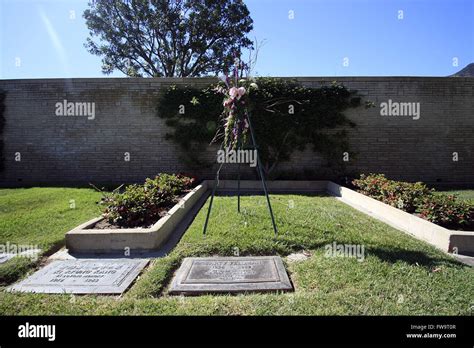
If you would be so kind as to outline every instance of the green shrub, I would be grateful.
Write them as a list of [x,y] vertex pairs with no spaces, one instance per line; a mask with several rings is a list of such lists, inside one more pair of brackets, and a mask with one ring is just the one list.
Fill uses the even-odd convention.
[[171,174],[161,173],[153,179],[147,178],[145,182],[145,187],[151,188],[160,187],[164,189],[168,190],[174,195],[178,195],[187,190],[191,188],[195,180],[194,178],[189,177],[179,174]]
[[111,194],[106,195],[101,199],[101,204],[105,206],[103,215],[110,224],[117,225],[123,227],[138,227],[149,226],[156,222],[168,209],[173,204],[178,200],[178,196],[190,188],[195,179],[179,175],[159,174],[153,179],[148,178],[143,185],[139,185],[135,184],[126,186],[122,193],[115,191]]
[[420,217],[447,228],[456,229],[465,229],[467,230],[474,229],[474,206],[467,202],[457,200],[456,195],[447,195],[437,194],[429,197],[425,197],[420,205],[416,210]]
[[389,180],[382,174],[370,174],[369,176],[361,175],[360,179],[353,180],[353,184],[358,188],[358,191],[366,195],[407,212],[411,213],[415,212],[417,207],[421,202],[423,198],[432,194],[433,190],[429,189],[426,185],[420,182],[412,183]]

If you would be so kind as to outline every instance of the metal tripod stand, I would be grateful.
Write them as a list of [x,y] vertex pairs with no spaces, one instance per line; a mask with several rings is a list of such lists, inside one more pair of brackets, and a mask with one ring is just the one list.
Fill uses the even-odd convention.
[[[266,198],[267,204],[271,218],[273,229],[276,237],[278,233],[273,213],[266,183],[263,170],[261,166],[261,163],[257,143],[256,145],[255,137],[250,117],[250,115],[247,111],[245,115],[249,126],[252,143],[252,147],[256,150],[257,156],[257,172],[261,180],[262,185]],[[220,167],[217,171],[216,176],[213,187],[209,206],[203,230],[204,236],[206,233],[214,198],[219,181],[219,177]],[[240,162],[238,165],[238,186],[237,190],[238,204],[238,211],[240,214]]]

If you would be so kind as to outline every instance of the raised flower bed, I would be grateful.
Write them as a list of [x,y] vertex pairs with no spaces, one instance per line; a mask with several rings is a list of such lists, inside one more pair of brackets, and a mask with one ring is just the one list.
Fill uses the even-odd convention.
[[126,188],[124,192],[107,195],[103,198],[102,202],[106,207],[102,216],[90,220],[68,232],[66,236],[66,246],[70,253],[123,253],[135,251],[147,251],[160,248],[168,239],[178,224],[193,207],[207,190],[207,185],[199,185],[192,189],[185,185],[176,188],[165,183],[158,184],[158,177],[153,180],[149,179],[143,186],[131,185]]
[[[327,192],[335,196],[343,202],[363,212],[415,237],[431,244],[445,252],[470,255],[474,253],[474,231],[462,230],[453,230],[433,223],[424,218],[419,214],[406,212],[401,209],[402,203],[397,207],[393,206],[361,193],[339,185],[329,181],[327,187]],[[426,196],[420,195],[420,202],[422,207],[426,201]],[[465,226],[471,226],[469,221]]]
[[369,175],[361,175],[360,179],[357,179],[352,182],[358,192],[404,211],[415,215],[443,227],[454,230],[474,230],[474,204],[458,200],[455,195],[446,195],[438,193],[434,189],[430,189],[424,184],[420,182],[413,183],[391,180],[387,179],[383,174],[371,174]]

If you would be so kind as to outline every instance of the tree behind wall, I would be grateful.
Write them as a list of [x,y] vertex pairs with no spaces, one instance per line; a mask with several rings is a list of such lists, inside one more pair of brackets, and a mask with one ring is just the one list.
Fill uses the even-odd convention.
[[240,54],[242,49],[252,49],[252,42],[246,36],[253,28],[253,23],[246,5],[240,0],[94,0],[89,2],[89,8],[83,13],[90,35],[85,45],[89,52],[102,57],[102,70],[105,75],[118,70],[129,76],[172,77],[191,77],[216,74],[227,71],[232,64],[236,53]]

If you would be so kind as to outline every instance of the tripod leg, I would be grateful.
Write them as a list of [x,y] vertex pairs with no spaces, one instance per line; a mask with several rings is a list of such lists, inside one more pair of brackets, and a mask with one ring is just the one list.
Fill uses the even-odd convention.
[[241,209],[240,211],[240,163],[238,163],[238,186],[237,190],[238,196],[238,212],[240,213]]
[[260,172],[260,176],[262,183],[262,184],[266,198],[267,204],[270,214],[275,235],[276,237],[278,233],[272,209],[268,192],[264,176],[263,171],[260,164],[260,160],[258,157],[258,165],[257,163],[259,174]]
[[211,210],[212,208],[213,201],[218,183],[218,175],[216,175],[213,188],[211,195],[210,203],[209,205],[207,214],[203,230],[203,235],[207,234],[206,233],[207,228]]
[[271,216],[272,224],[274,231],[276,237],[278,233],[270,201],[263,171],[261,165],[261,163],[258,150],[253,131],[252,125],[250,120],[250,116],[248,113],[246,114],[252,141],[254,149],[256,150],[257,154],[257,171],[260,177],[266,198],[268,208]]

